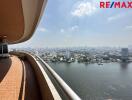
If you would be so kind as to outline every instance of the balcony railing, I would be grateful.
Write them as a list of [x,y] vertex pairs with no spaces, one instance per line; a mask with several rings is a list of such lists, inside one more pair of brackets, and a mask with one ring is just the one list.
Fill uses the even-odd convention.
[[38,56],[36,56],[37,60],[38,60],[43,63],[43,64],[51,74],[57,82],[63,91],[67,96],[70,100],[81,100],[81,98],[68,86],[65,82],[53,69],[44,61]]

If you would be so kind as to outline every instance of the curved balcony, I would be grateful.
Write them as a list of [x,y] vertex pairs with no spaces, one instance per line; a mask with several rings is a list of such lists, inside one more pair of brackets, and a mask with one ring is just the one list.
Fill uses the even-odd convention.
[[15,100],[38,100],[68,100],[80,100],[79,96],[69,87],[53,69],[40,58],[34,55],[28,54],[30,53],[18,52],[11,52],[9,58],[2,58],[0,61],[0,82],[0,98],[3,99],[8,100],[6,99]]

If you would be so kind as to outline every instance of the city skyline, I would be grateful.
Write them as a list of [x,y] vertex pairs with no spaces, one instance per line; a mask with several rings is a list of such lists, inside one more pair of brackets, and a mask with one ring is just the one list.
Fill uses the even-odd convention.
[[48,0],[47,5],[45,10],[45,14],[43,15],[39,25],[38,26],[32,38],[26,42],[12,46],[10,47],[32,47],[36,48],[45,47],[65,47],[86,46],[90,47],[103,46],[127,46],[132,45],[132,38],[131,40],[132,34],[131,35],[132,29],[132,22],[131,17],[132,19],[132,13],[131,9],[100,9],[99,6],[99,1],[93,0],[65,0],[67,1],[59,0],[52,1]]

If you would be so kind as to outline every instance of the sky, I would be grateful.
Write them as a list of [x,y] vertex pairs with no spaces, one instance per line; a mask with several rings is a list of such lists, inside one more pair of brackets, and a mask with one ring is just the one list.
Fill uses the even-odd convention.
[[132,45],[132,38],[131,40],[132,34],[132,10],[130,9],[113,9],[115,8],[109,9],[103,9],[99,8],[99,0],[48,0],[45,11],[39,24],[32,38],[26,42],[11,46],[14,47],[31,47],[35,48],[60,47],[74,47],[85,46],[89,47],[108,46],[125,46]]

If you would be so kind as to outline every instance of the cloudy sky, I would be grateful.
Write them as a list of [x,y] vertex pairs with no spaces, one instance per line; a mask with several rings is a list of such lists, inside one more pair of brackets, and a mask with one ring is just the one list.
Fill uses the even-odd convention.
[[35,33],[31,39],[24,43],[18,44],[19,45],[14,45],[14,47],[63,47],[86,46],[125,46],[132,45],[132,10],[130,9],[100,9],[99,6],[99,0],[48,0],[48,2],[40,23]]

